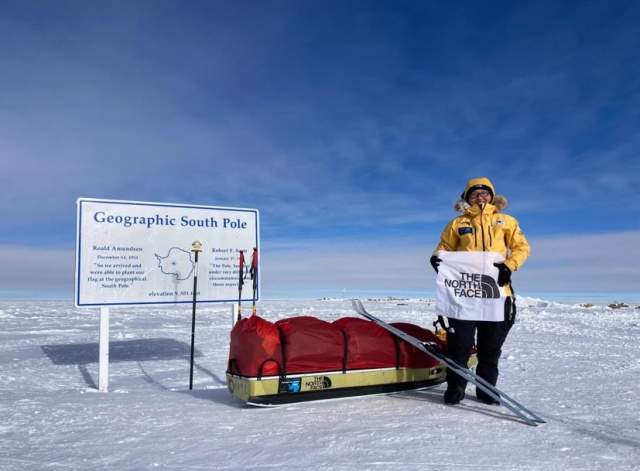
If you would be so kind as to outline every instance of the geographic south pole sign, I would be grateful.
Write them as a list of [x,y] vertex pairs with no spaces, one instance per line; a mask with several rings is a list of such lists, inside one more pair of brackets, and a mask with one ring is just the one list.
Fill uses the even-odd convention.
[[[78,307],[190,303],[194,300],[193,285],[196,265],[191,243],[196,240],[202,241],[199,263],[197,302],[232,302],[238,300],[238,263],[240,249],[250,254],[254,247],[259,249],[259,215],[256,209],[229,208],[159,203],[91,199],[79,198],[77,204],[75,303]],[[252,293],[248,293],[245,301],[252,300]],[[259,301],[259,282],[255,298]]]

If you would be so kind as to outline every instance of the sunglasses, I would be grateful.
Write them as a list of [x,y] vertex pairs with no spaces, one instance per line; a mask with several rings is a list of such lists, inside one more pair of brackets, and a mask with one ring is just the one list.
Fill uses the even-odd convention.
[[469,195],[469,199],[484,198],[491,196],[491,193],[487,191],[475,191]]

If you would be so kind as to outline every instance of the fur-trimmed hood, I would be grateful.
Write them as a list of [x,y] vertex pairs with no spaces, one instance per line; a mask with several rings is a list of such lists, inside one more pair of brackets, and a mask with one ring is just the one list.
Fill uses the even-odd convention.
[[[508,205],[508,201],[506,197],[502,195],[495,195],[492,200],[491,205],[495,206],[498,211],[504,210]],[[464,213],[472,206],[462,198],[454,203],[454,211]]]

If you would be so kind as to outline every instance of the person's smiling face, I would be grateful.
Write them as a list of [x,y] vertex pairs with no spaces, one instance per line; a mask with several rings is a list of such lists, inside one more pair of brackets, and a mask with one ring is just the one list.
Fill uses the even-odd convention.
[[468,196],[469,204],[473,205],[477,203],[491,203],[492,200],[492,196],[490,192],[485,190],[475,190]]

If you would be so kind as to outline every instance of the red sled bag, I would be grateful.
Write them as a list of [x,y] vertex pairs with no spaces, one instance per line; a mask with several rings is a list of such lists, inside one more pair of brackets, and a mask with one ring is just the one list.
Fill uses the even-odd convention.
[[235,325],[231,332],[231,338],[230,353],[227,373],[250,377],[257,377],[277,375],[281,374],[282,348],[279,329],[274,324],[256,315],[241,319]]
[[[400,340],[400,367],[409,368],[430,368],[440,364],[437,360],[427,355],[409,343]],[[438,337],[431,331],[413,324],[399,322],[390,324],[390,325],[424,342],[434,342],[442,349],[442,343]]]
[[281,330],[283,340],[284,362],[283,368],[287,374],[322,372],[345,370],[345,343],[344,334],[340,328],[328,322],[309,316],[298,316],[277,321],[275,325]]
[[383,328],[367,320],[353,317],[345,317],[332,322],[345,332],[347,340],[347,351],[346,370],[398,367],[398,348],[396,338]]

